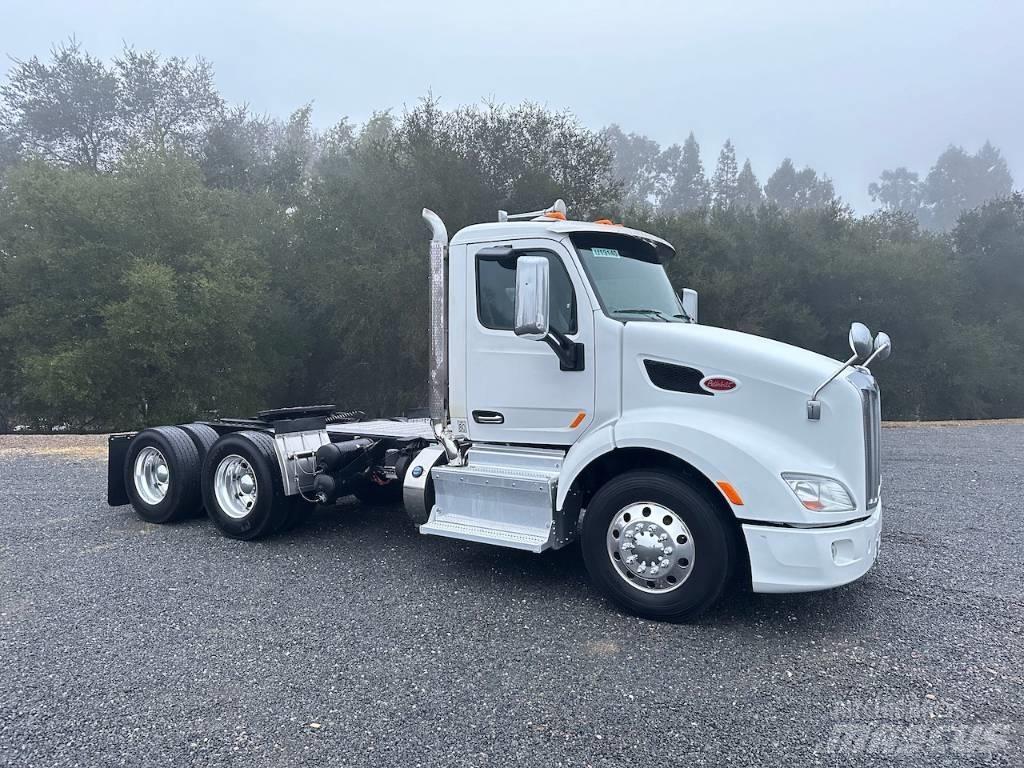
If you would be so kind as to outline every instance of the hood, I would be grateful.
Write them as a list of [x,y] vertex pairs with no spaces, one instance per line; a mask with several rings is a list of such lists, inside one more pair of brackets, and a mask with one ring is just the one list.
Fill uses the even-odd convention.
[[709,375],[729,375],[741,380],[752,376],[766,383],[810,394],[815,387],[831,375],[842,362],[795,346],[754,335],[698,324],[633,321],[625,323],[624,344],[627,353],[654,356],[664,360],[692,366]]

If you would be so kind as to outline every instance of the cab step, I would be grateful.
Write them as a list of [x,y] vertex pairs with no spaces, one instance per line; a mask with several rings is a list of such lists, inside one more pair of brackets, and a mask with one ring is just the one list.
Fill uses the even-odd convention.
[[421,533],[538,552],[563,546],[575,537],[575,526],[568,524],[554,508],[558,479],[565,453],[558,450],[493,446],[481,446],[470,449],[466,466],[439,466],[432,470],[435,492],[435,503],[428,521],[419,527]]

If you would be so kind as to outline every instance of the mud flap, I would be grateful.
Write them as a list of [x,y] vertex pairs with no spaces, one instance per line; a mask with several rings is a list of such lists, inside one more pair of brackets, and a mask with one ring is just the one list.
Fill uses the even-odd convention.
[[131,503],[125,485],[125,462],[131,440],[137,433],[121,433],[110,436],[108,442],[108,457],[107,500],[109,506],[119,506]]

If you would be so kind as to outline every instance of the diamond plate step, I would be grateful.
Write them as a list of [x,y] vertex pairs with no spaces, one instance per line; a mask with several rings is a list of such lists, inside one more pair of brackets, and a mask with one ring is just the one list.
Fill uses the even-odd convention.
[[430,522],[420,526],[420,533],[514,548],[538,553],[549,547],[549,532],[545,529],[541,535],[534,529],[527,529],[517,526],[507,525],[501,529],[486,527],[465,518],[461,521],[453,516],[438,520],[433,517]]

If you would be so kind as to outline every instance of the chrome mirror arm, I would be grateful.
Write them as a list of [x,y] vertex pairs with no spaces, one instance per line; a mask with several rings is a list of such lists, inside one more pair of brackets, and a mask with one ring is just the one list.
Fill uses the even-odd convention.
[[872,361],[881,353],[891,348],[891,343],[886,343],[874,350],[870,356],[863,362],[862,366],[867,368]]
[[858,355],[855,353],[824,382],[815,389],[807,403],[807,418],[810,420],[819,420],[821,415],[821,404],[818,398],[820,392],[858,359]]

